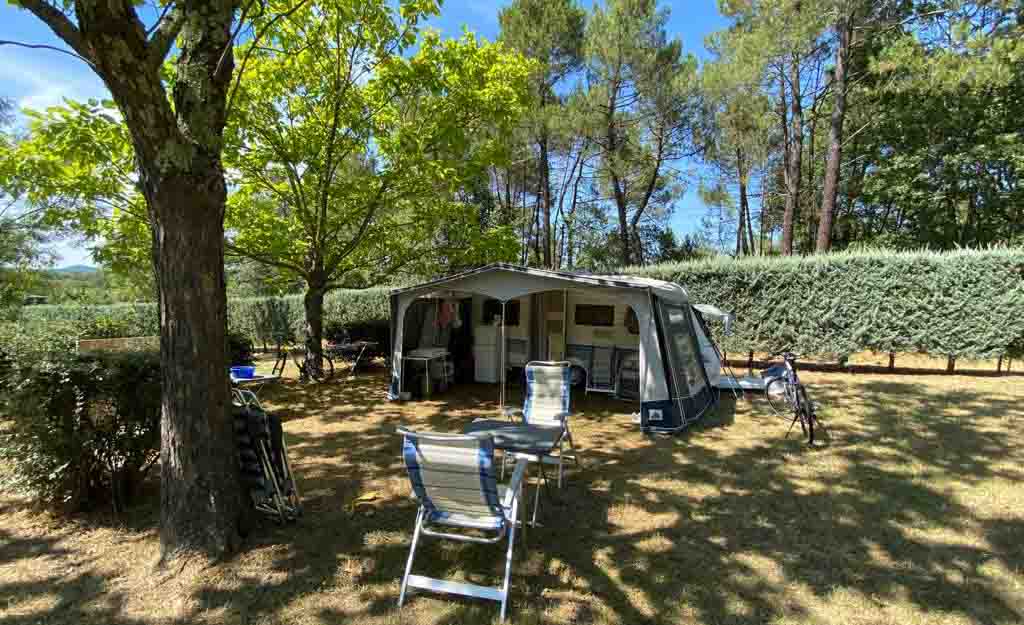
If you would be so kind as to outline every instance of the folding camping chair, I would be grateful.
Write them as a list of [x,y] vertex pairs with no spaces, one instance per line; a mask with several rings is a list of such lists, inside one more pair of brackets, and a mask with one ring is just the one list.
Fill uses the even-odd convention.
[[615,374],[613,370],[614,356],[614,348],[609,346],[594,346],[592,351],[591,364],[586,380],[585,393],[596,392],[613,393],[615,389]]
[[281,523],[298,518],[302,514],[301,499],[290,466],[280,420],[264,411],[253,391],[235,388],[233,392],[233,405],[234,427],[243,482],[248,489],[252,504],[256,510],[276,517]]
[[[505,415],[511,419],[517,415],[525,424],[542,427],[559,428],[562,433],[557,445],[558,455],[530,456],[531,461],[558,465],[558,488],[562,487],[565,458],[571,459],[578,467],[580,462],[569,428],[571,377],[571,367],[569,362],[531,361],[526,366],[526,377],[527,385],[524,409],[505,409]],[[563,445],[568,442],[570,454],[564,453]]]
[[[501,605],[501,621],[505,618],[509,588],[513,549],[523,477],[527,466],[525,458],[518,462],[509,487],[498,487],[494,469],[494,444],[491,436],[418,433],[401,428],[397,431],[404,436],[403,455],[414,494],[419,504],[410,552],[401,585],[398,607],[403,605],[407,589],[412,588],[499,601]],[[457,541],[493,544],[508,536],[504,581],[501,587],[489,587],[410,574],[421,535]],[[467,531],[482,532],[483,536],[463,533]],[[445,526],[443,531],[436,530],[436,526]]]

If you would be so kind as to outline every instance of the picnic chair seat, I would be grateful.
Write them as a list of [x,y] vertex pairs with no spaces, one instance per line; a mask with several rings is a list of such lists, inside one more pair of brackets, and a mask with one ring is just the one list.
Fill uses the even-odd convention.
[[[579,467],[580,461],[569,428],[571,382],[571,363],[563,361],[532,361],[526,365],[526,376],[527,386],[523,409],[505,409],[505,415],[511,420],[517,418],[529,425],[558,429],[562,434],[556,446],[557,452],[539,457],[529,456],[532,461],[541,463],[558,465],[558,488],[562,486],[565,460],[570,459]],[[570,448],[567,454],[564,449],[566,442]]]
[[[409,588],[488,599],[501,602],[500,618],[505,619],[508,599],[514,542],[522,484],[527,462],[518,463],[508,488],[498,487],[495,473],[493,440],[491,436],[420,433],[405,429],[398,429],[403,436],[403,456],[414,495],[420,504],[405,572],[401,584],[398,606],[402,606]],[[493,587],[428,577],[412,573],[416,551],[423,536],[456,541],[493,544],[508,538],[504,578],[502,586]],[[459,530],[484,532],[483,536]]]

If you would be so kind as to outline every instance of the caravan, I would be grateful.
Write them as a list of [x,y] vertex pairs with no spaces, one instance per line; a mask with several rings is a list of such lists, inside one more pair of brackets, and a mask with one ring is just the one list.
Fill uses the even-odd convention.
[[392,352],[391,400],[429,394],[438,386],[457,380],[499,384],[502,406],[508,371],[518,371],[530,361],[568,361],[572,367],[573,381],[588,392],[608,393],[639,401],[642,428],[652,431],[677,431],[701,417],[714,402],[722,364],[705,322],[710,315],[730,322],[729,316],[710,306],[692,306],[684,289],[677,284],[644,278],[559,272],[501,264],[493,265],[391,292]]

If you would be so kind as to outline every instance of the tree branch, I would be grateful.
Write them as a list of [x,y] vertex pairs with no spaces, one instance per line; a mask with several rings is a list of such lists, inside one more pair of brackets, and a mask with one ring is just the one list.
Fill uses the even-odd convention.
[[155,31],[149,39],[147,45],[150,63],[158,67],[167,56],[183,26],[185,19],[185,11],[180,6],[175,4],[170,9],[169,13],[165,11],[165,15],[162,15]]
[[84,62],[91,67],[95,68],[92,62],[88,59],[72,51],[48,45],[40,44],[30,44],[21,42],[6,40],[0,40],[0,46],[4,45],[8,45],[32,49],[44,49],[59,52],[71,56]]
[[225,251],[232,255],[252,260],[256,262],[296,273],[299,277],[306,277],[307,273],[297,264],[295,264],[257,253],[238,247],[231,243],[226,241],[225,244]]
[[43,22],[81,58],[93,66],[93,57],[91,49],[76,26],[61,11],[44,0],[20,0],[20,6],[30,12]]

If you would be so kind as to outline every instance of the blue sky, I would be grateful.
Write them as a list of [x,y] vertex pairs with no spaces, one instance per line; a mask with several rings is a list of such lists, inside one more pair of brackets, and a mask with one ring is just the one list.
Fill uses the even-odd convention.
[[[19,107],[42,108],[60,103],[63,98],[80,99],[108,97],[102,82],[81,61],[53,51],[0,46],[0,95],[14,100]],[[662,0],[661,5],[670,10],[669,33],[682,39],[685,49],[701,58],[707,57],[703,43],[706,35],[725,26],[726,22],[718,13],[715,0],[704,0],[668,2]],[[440,16],[430,21],[430,25],[448,36],[459,36],[465,26],[492,41],[498,34],[498,10],[509,2],[501,1],[446,0]],[[0,39],[64,47],[50,31],[31,15],[4,2],[0,6]],[[697,230],[704,208],[693,189],[677,204],[672,225],[679,235]],[[58,245],[59,264],[92,264],[88,250],[77,242],[64,242]]]

